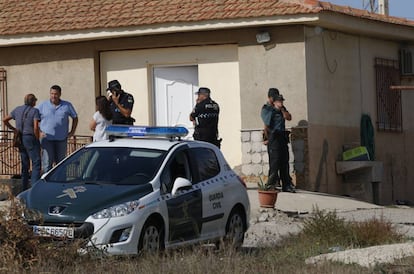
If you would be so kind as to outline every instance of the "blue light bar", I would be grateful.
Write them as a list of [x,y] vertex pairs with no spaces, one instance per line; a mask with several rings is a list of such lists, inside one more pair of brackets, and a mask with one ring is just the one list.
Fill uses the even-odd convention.
[[132,137],[160,137],[177,138],[184,137],[190,132],[184,127],[158,127],[140,126],[118,125],[110,125],[105,130],[108,136]]

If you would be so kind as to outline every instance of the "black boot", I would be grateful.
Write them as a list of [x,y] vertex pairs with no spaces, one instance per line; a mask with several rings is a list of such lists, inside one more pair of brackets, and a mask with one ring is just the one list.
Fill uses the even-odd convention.
[[283,185],[282,191],[285,192],[296,193],[296,191],[293,185],[291,184],[287,185],[286,187],[284,186]]

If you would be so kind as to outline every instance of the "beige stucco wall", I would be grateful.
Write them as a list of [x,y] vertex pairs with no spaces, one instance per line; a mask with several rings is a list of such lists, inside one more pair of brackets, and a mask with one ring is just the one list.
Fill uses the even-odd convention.
[[335,163],[340,157],[342,146],[348,144],[359,143],[359,124],[362,111],[362,105],[361,101],[364,97],[361,84],[362,72],[360,57],[360,46],[359,39],[354,37],[345,35],[341,33],[326,31],[319,33],[312,28],[305,28],[306,46],[307,96],[309,115],[308,123],[309,171],[308,188],[312,190],[343,194],[342,177],[336,175]]
[[[360,144],[360,120],[363,113],[369,114],[376,130],[376,100],[374,59],[377,57],[398,60],[398,54],[399,44],[394,42],[363,37],[325,30],[322,34],[316,34],[312,28],[307,28],[306,35],[307,82],[309,113],[309,183],[310,189],[339,194],[350,194],[351,187],[344,181],[342,175],[336,175],[335,168],[335,163],[340,157],[344,145],[356,143]],[[411,157],[406,151],[412,151],[413,147],[407,140],[412,136],[413,127],[409,112],[414,107],[412,95],[405,92],[402,94],[404,133],[386,133],[375,130],[376,160],[383,162],[384,166],[383,179],[379,186],[379,199],[381,203],[388,204],[397,200],[409,200],[414,189],[411,183],[414,178],[409,166]]]
[[[240,107],[238,59],[236,45],[225,45],[221,46],[209,46],[156,49],[102,52],[100,60],[102,77],[101,84],[103,94],[108,80],[117,79],[121,82],[123,88],[134,96],[135,103],[132,115],[136,120],[136,124],[143,125],[150,125],[154,124],[152,116],[153,110],[152,70],[153,66],[166,65],[174,66],[187,65],[198,65],[199,86],[208,86],[212,92],[211,97],[220,104],[219,133],[222,140],[222,150],[227,160],[232,167],[241,164],[241,143],[240,132],[241,126]],[[188,114],[192,111],[188,109]]]
[[299,26],[293,27],[281,27],[268,30],[272,39],[269,44],[261,45],[254,43],[239,46],[240,82],[240,86],[242,126],[243,129],[256,129],[264,127],[260,117],[260,110],[262,106],[267,100],[267,92],[270,87],[276,87],[285,98],[285,105],[292,114],[292,120],[285,125],[288,127],[296,126],[301,120],[307,120],[308,111],[306,101],[306,82],[305,59],[305,47],[303,41],[303,28]]
[[[24,47],[12,49],[0,49],[0,66],[6,69],[7,73],[7,112],[9,112],[15,107],[22,104],[24,95],[28,93],[34,93],[38,98],[38,103],[49,99],[49,90],[52,85],[56,84],[62,86],[62,99],[72,102],[78,113],[80,122],[78,127],[77,134],[86,135],[91,135],[90,131],[87,127],[94,109],[95,77],[93,53],[88,57],[81,53],[77,52],[78,47],[56,46],[36,46],[32,47]],[[75,56],[67,53],[71,51],[76,52]]]

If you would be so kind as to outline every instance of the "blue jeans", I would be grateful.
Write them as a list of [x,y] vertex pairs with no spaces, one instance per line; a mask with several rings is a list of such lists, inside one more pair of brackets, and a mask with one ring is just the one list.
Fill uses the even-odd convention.
[[47,172],[48,171],[52,168],[53,164],[57,164],[58,163],[66,157],[67,149],[67,139],[61,140],[49,140],[45,138],[41,138],[41,145],[43,149],[42,156],[42,165],[43,173]]
[[31,184],[35,183],[40,177],[41,167],[41,154],[40,143],[38,139],[33,135],[23,135],[22,138],[23,143],[23,147],[19,148],[20,155],[21,159],[23,191],[29,188],[29,176],[30,160],[32,164]]

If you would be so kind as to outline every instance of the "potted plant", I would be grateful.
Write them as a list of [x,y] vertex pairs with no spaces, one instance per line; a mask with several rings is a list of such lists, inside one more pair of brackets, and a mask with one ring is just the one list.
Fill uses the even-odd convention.
[[260,207],[273,208],[274,208],[276,202],[278,191],[272,186],[266,183],[264,183],[261,177],[259,177],[260,181],[258,183],[258,191]]

